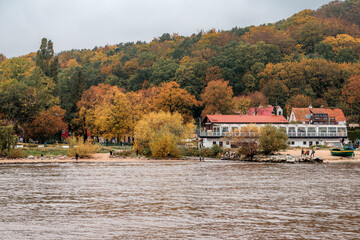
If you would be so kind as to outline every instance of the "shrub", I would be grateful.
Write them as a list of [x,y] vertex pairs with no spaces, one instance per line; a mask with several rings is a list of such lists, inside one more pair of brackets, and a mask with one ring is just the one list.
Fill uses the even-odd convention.
[[115,156],[121,157],[123,158],[132,156],[134,153],[132,150],[120,150],[122,151],[117,151],[112,154]]
[[26,143],[22,144],[25,146],[23,147],[32,148],[37,148],[38,146],[38,144],[28,143],[24,144]]
[[184,148],[183,151],[183,155],[186,156],[200,156],[200,151],[199,149],[190,147],[191,148]]
[[20,158],[24,158],[25,156],[25,154],[23,150],[18,148],[15,148],[5,151],[5,156],[7,156],[9,158],[13,159]]
[[69,140],[70,145],[70,149],[68,151],[68,156],[72,157],[76,155],[76,153],[78,154],[80,158],[89,158],[95,153],[99,152],[101,148],[100,145],[96,144],[91,143],[93,142],[87,141],[86,140],[85,144],[82,137],[78,138],[72,137]]
[[223,150],[220,146],[216,144],[217,145],[213,145],[210,149],[210,156],[208,157],[212,157],[214,158],[219,157],[219,156],[223,151]]

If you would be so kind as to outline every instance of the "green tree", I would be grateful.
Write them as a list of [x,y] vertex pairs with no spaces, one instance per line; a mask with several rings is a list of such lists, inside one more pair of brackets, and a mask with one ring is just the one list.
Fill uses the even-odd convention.
[[18,138],[17,137],[14,133],[14,130],[12,125],[8,125],[10,126],[0,126],[0,155],[6,154],[3,152],[5,151],[9,151],[13,148],[14,148],[17,143]]
[[58,66],[58,57],[54,55],[53,44],[51,40],[48,41],[46,38],[43,38],[41,43],[40,48],[37,52],[36,59],[36,65],[43,71],[46,76],[52,78],[57,84]]
[[335,61],[339,63],[345,62],[348,63],[354,63],[356,60],[356,55],[353,49],[351,48],[341,48],[339,51],[339,52],[335,58]]
[[260,128],[260,135],[258,140],[260,149],[267,155],[280,150],[284,150],[288,147],[287,146],[288,137],[284,129],[279,129],[271,125],[267,125],[265,126]]
[[204,87],[204,82],[206,71],[208,67],[208,63],[204,61],[199,62],[195,61],[191,61],[180,65],[176,72],[174,80],[178,83],[179,83],[182,88],[186,89],[189,93],[193,95],[198,99],[200,99],[200,95]]
[[17,81],[13,79],[5,82],[0,82],[0,113],[2,113],[6,119],[14,123],[15,124],[20,123],[26,121],[26,119],[30,117],[25,109],[29,109],[23,104],[32,104],[29,102],[23,102],[25,96],[24,94],[26,91],[26,85]]
[[172,80],[175,76],[176,71],[179,67],[179,64],[173,59],[166,59],[162,58],[155,62],[151,68],[152,72],[152,73],[149,79],[150,83],[157,85],[161,83],[166,82],[172,81]]
[[276,106],[278,105],[284,107],[287,99],[288,97],[288,91],[289,91],[285,84],[278,80],[272,80],[274,81],[270,81],[263,87],[262,91],[267,98],[268,98],[269,104]]
[[66,110],[65,119],[69,123],[75,118],[75,114],[78,110],[77,105],[76,105],[81,98],[83,93],[86,89],[86,83],[84,75],[81,68],[77,67],[76,68],[72,68],[64,71],[59,75],[59,79],[58,90],[61,102],[61,107]]
[[315,45],[315,53],[319,54],[322,57],[327,60],[333,60],[335,56],[335,54],[332,45],[327,43],[321,42],[320,43]]

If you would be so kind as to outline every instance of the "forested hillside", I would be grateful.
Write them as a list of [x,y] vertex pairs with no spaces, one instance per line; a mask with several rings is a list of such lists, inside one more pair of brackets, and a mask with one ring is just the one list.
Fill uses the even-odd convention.
[[10,59],[0,54],[0,118],[3,122],[15,125],[17,130],[26,136],[46,138],[68,124],[70,130],[82,132],[85,127],[100,134],[119,135],[132,130],[135,123],[142,115],[152,111],[160,110],[181,113],[187,122],[209,113],[221,113],[244,112],[251,106],[262,104],[280,105],[288,110],[292,107],[320,106],[339,107],[343,109],[350,122],[359,122],[360,109],[360,0],[348,0],[346,1],[334,1],[314,11],[304,10],[287,19],[272,24],[240,28],[236,27],[227,31],[212,30],[187,36],[166,33],[150,42],[132,42],[80,50],[72,50],[54,54],[52,42],[44,39],[38,52]]

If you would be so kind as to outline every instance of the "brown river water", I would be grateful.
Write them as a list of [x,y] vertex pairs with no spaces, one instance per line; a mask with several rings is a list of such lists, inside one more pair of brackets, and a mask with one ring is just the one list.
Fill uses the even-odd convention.
[[168,239],[360,239],[360,164],[321,164],[317,165],[295,164],[258,164],[212,161],[214,162],[138,163],[88,163],[0,165],[0,239]]

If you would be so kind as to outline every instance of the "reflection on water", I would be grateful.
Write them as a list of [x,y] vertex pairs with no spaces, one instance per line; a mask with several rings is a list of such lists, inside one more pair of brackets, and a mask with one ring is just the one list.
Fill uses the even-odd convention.
[[223,162],[200,162],[196,163],[125,163],[4,165],[0,166],[0,239],[131,239],[138,238],[159,239],[163,238],[244,239],[355,239],[360,236],[360,164],[287,165],[283,164],[258,164]]

